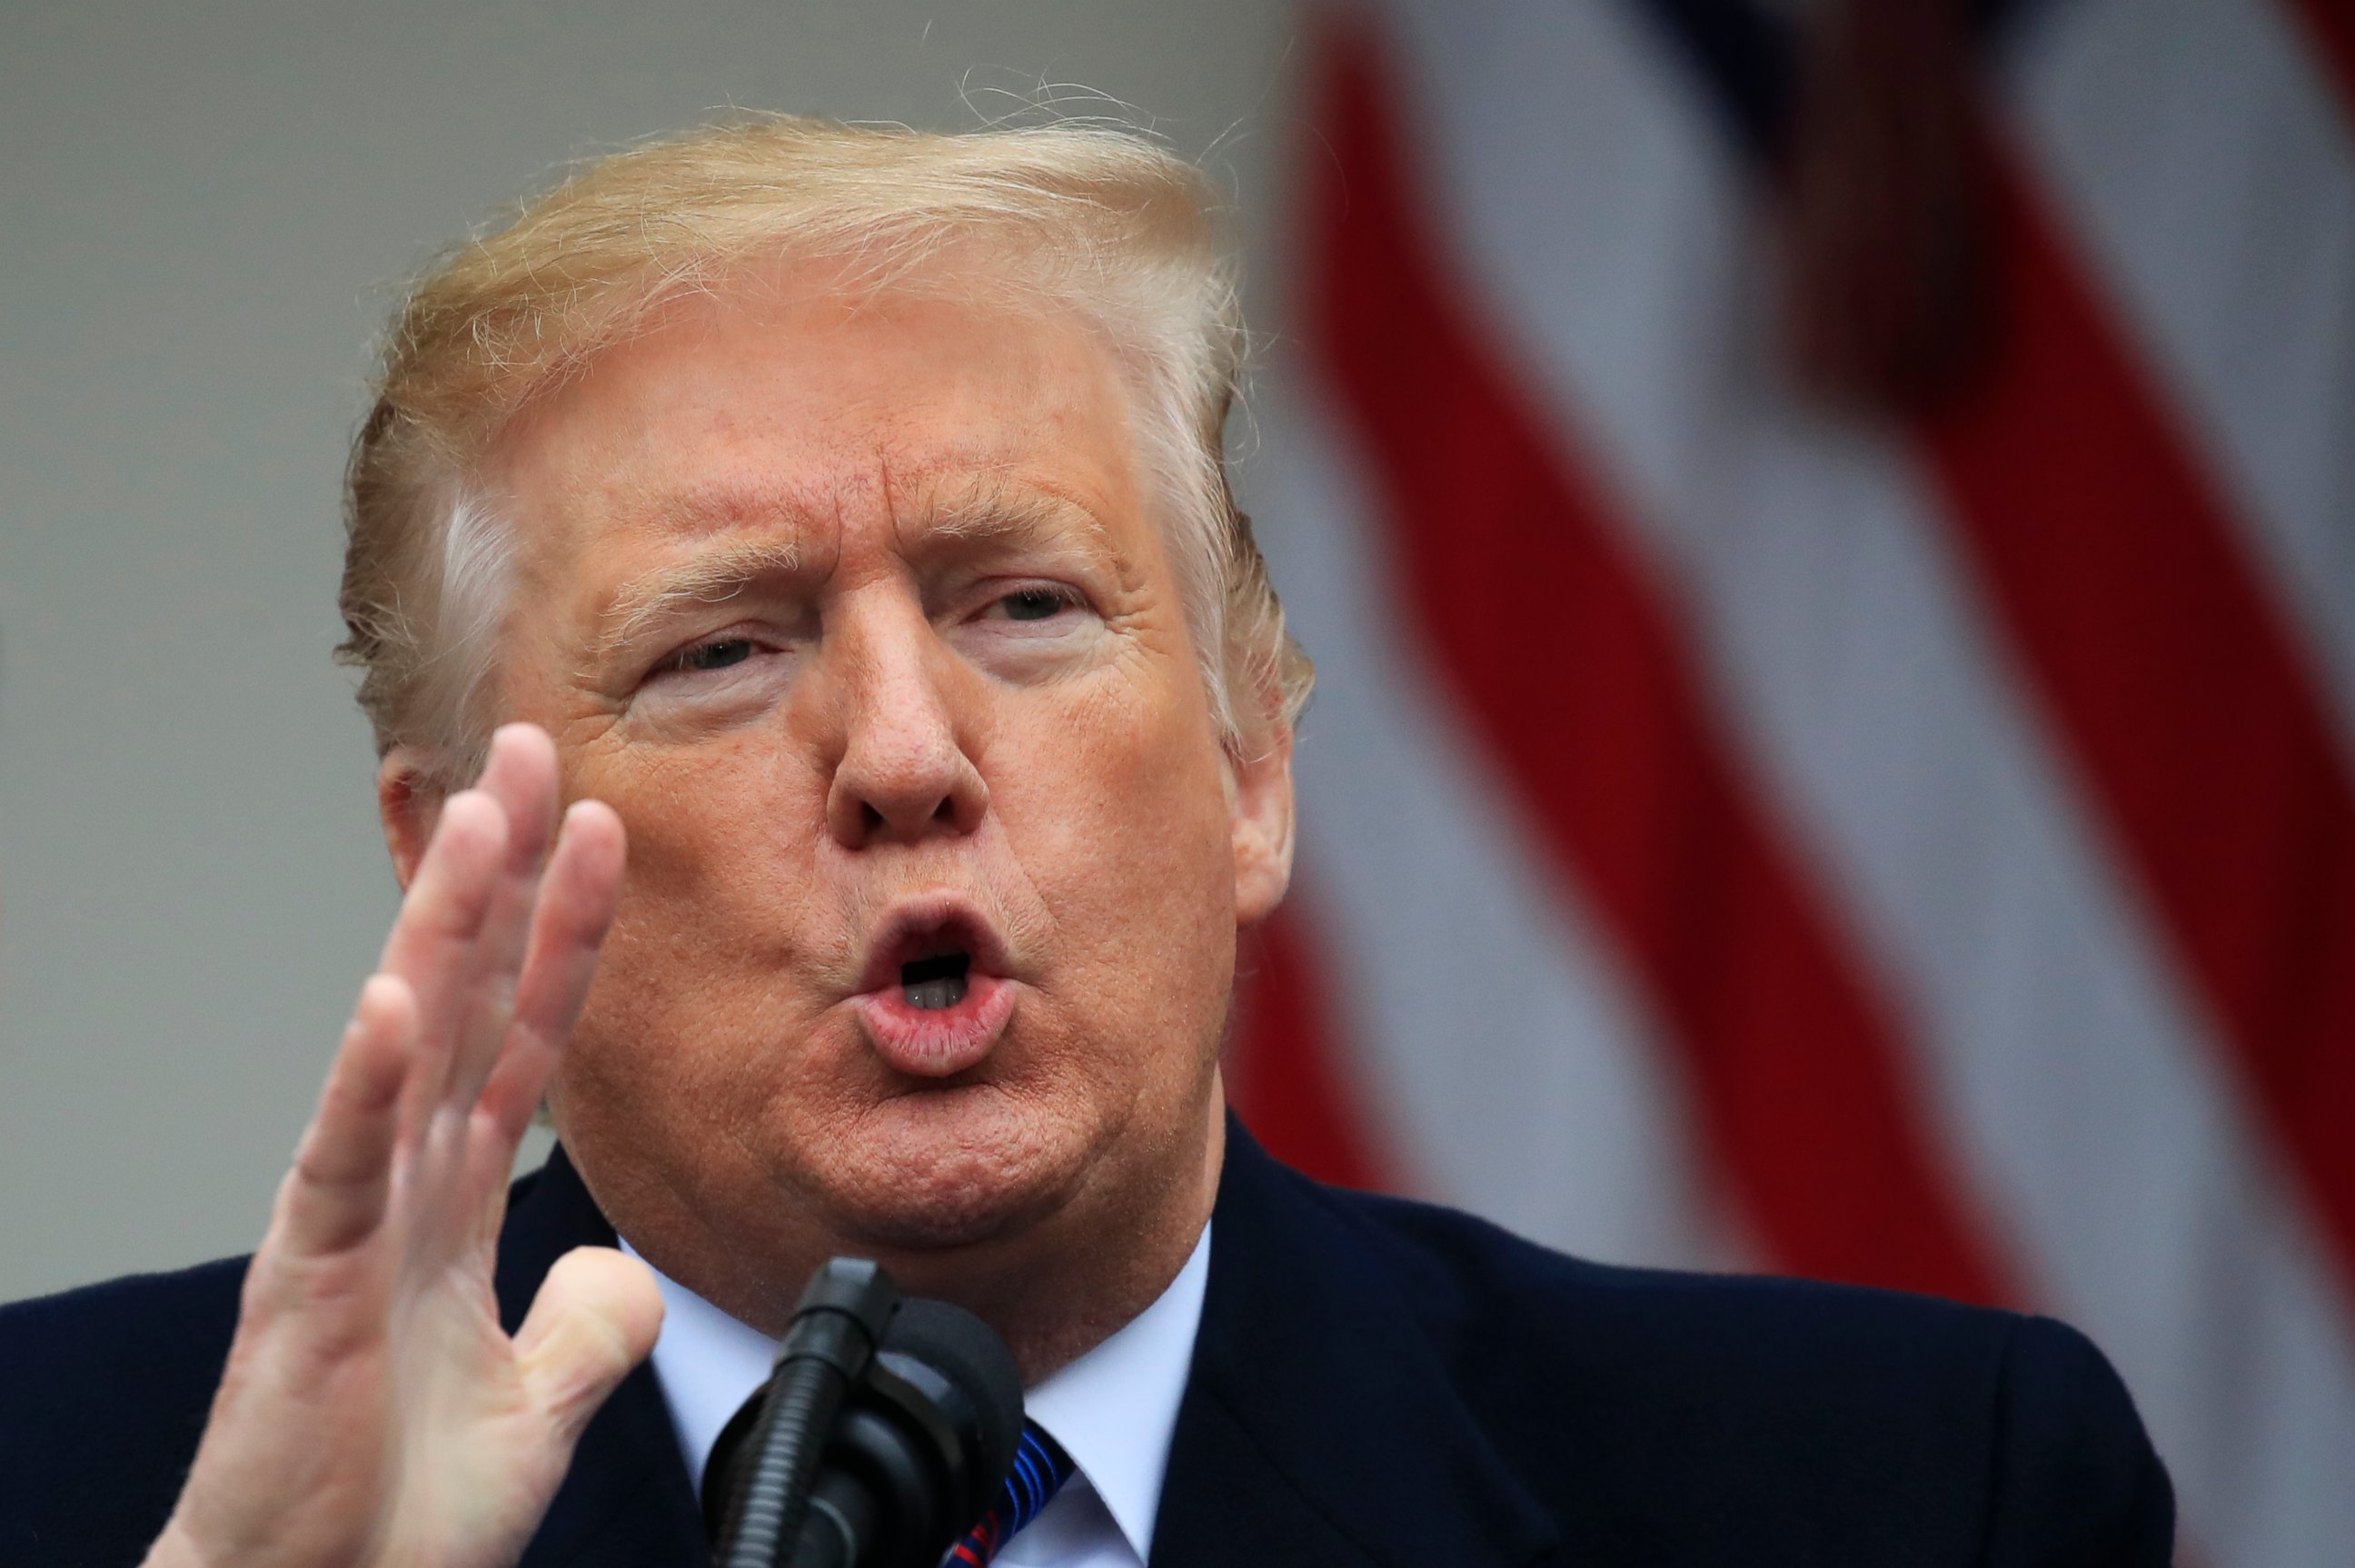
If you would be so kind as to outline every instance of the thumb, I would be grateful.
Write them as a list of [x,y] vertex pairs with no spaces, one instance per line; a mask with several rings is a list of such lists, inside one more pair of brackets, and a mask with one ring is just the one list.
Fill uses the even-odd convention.
[[664,1305],[651,1268],[613,1248],[583,1246],[566,1253],[550,1268],[514,1342],[518,1369],[527,1390],[554,1424],[567,1448],[619,1382],[651,1352],[664,1315]]

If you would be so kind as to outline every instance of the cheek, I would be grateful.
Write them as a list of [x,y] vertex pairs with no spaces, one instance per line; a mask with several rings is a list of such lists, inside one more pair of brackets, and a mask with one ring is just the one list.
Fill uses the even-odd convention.
[[566,780],[572,792],[603,800],[621,816],[628,837],[628,865],[623,896],[623,921],[636,909],[709,910],[710,919],[687,919],[676,929],[723,941],[741,923],[730,915],[785,914],[809,879],[793,873],[793,862],[806,862],[823,825],[823,796],[792,752],[756,726],[721,741],[664,750],[604,744],[575,759]]
[[1233,882],[1231,838],[1214,733],[1199,699],[1124,688],[1100,697],[1058,720],[1045,736],[1022,737],[1032,764],[1002,768],[1004,816],[1016,854],[1056,920],[1073,971],[1091,993],[1130,1011],[1195,1013],[1222,1020],[1233,953]]
[[[571,780],[579,791],[613,805],[629,833],[629,860],[620,907],[599,965],[575,1051],[582,1069],[602,1076],[717,1078],[742,1068],[744,1054],[801,1025],[802,994],[783,982],[812,961],[811,942],[843,942],[842,922],[819,918],[807,863],[815,829],[786,759],[748,736],[744,742],[652,757],[642,754],[582,758]],[[665,1052],[649,1047],[691,1040],[697,1049]]]

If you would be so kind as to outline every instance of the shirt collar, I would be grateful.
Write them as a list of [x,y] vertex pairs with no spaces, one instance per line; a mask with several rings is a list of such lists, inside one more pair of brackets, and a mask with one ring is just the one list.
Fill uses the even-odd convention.
[[[1210,1235],[1208,1224],[1178,1275],[1151,1306],[1105,1340],[1025,1392],[1026,1413],[1058,1440],[1093,1488],[1141,1562],[1147,1557],[1174,1430],[1188,1374],[1207,1285]],[[704,1467],[724,1425],[769,1376],[777,1341],[743,1324],[655,1270],[666,1312],[652,1358],[692,1483],[699,1493]]]
[[1171,1443],[1188,1374],[1207,1285],[1211,1234],[1208,1224],[1178,1275],[1151,1306],[1104,1341],[1025,1392],[1026,1413],[1058,1440],[1095,1489],[1141,1562],[1147,1561]]

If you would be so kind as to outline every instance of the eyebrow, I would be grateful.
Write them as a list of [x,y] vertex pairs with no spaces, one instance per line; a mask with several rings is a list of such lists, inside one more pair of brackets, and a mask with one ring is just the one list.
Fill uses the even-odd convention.
[[900,527],[919,529],[924,542],[941,540],[962,545],[985,544],[1008,540],[1033,540],[1060,525],[1078,524],[1092,542],[1102,542],[1105,532],[1103,521],[1082,505],[1048,491],[989,483],[936,499],[916,510]]
[[[718,546],[674,567],[654,571],[623,585],[602,613],[597,655],[609,657],[686,608],[727,603],[761,581],[796,574],[805,563],[799,539],[770,538]],[[1102,547],[1107,539],[1103,522],[1087,507],[1047,490],[987,482],[916,506],[898,526],[904,539],[911,529],[918,536],[907,548],[911,555],[935,554],[941,545],[964,550],[1012,544],[1041,545],[1053,531],[1076,524],[1090,544]]]
[[797,540],[762,539],[742,541],[716,548],[676,567],[651,572],[626,584],[618,592],[601,617],[605,626],[598,645],[600,655],[609,655],[625,647],[644,632],[687,606],[719,604],[739,596],[760,579],[790,574],[799,570],[803,560]]

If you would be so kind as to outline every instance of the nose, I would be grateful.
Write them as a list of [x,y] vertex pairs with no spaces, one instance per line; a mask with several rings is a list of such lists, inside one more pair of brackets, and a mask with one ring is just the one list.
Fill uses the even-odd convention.
[[841,848],[851,850],[970,834],[980,826],[987,805],[987,789],[959,730],[958,672],[920,613],[852,615],[837,638],[841,751],[829,784],[826,812],[828,831]]

